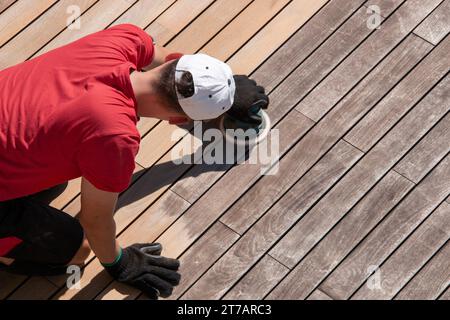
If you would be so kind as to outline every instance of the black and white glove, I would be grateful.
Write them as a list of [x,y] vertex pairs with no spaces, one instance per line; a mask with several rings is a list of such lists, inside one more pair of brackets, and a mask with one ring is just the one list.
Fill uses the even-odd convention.
[[267,109],[269,104],[269,97],[266,95],[265,90],[262,86],[257,85],[257,82],[244,75],[235,75],[234,77],[236,88],[233,105],[228,112],[229,115],[244,122],[249,123],[260,124],[262,121],[261,117],[257,114],[260,109]]
[[151,243],[149,244],[135,244],[122,250],[121,254],[115,263],[111,265],[103,265],[108,272],[114,279],[132,286],[140,290],[152,299],[156,299],[160,296],[165,298],[171,296],[174,286],[179,284],[181,275],[177,272],[180,264],[178,260],[164,257],[160,255],[162,251],[162,246],[158,243]]

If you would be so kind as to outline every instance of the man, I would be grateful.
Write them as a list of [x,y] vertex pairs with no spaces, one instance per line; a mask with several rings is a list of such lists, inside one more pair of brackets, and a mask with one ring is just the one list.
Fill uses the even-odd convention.
[[[162,249],[160,244],[137,244],[122,249],[116,240],[116,227],[113,216],[119,193],[128,187],[134,168],[134,160],[139,148],[140,138],[136,125],[140,117],[154,117],[176,124],[194,120],[204,120],[216,118],[228,111],[245,114],[252,104],[263,101],[263,107],[267,107],[268,101],[263,88],[245,76],[234,76],[227,65],[206,55],[182,55],[154,45],[152,38],[135,25],[124,24],[90,35],[70,44],[0,72],[0,263],[6,271],[31,275],[48,275],[65,273],[67,265],[82,265],[92,249],[105,268],[114,279],[136,287],[153,298],[169,296],[180,280],[178,260],[160,256]],[[81,176],[81,211],[77,220],[39,200],[35,194]]]

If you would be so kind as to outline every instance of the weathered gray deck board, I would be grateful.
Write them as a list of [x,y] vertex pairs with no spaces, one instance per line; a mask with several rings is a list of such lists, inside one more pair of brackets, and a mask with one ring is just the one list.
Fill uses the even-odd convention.
[[231,248],[208,272],[198,280],[182,298],[188,299],[199,298],[219,298],[238,281],[241,276],[252,267],[290,226],[306,212],[310,206],[346,172],[357,160],[361,156],[361,152],[344,142],[340,142],[315,165],[295,186],[290,193],[286,196],[272,208],[247,232]]
[[414,148],[394,169],[395,170],[417,184],[433,166],[434,167],[450,150],[450,114],[447,114],[431,131],[431,132],[420,141]]
[[380,266],[383,262],[422,221],[434,210],[450,191],[450,156],[447,156],[408,196],[405,200],[401,202],[397,208],[363,241],[325,281],[320,287],[325,292],[336,298],[343,299],[349,298],[368,277],[366,270],[371,266]]
[[[352,297],[352,299],[364,300],[385,299],[392,299],[399,291],[412,277],[439,249],[450,237],[450,205],[444,201],[414,232],[393,254],[389,259],[380,266],[373,278],[381,277],[382,283],[378,286],[371,286],[363,285]],[[448,269],[447,277],[450,274],[450,270]],[[446,178],[450,178],[449,174]]]
[[322,291],[318,289],[317,289],[306,299],[309,300],[325,300],[323,301],[330,300],[334,300]]
[[381,16],[386,17],[392,13],[398,6],[404,2],[404,0],[368,0],[365,5],[368,7],[372,6],[376,6],[379,8]]
[[278,286],[272,293],[270,297],[279,299],[283,298],[296,299],[305,299],[311,291],[320,284],[320,283],[364,237],[406,194],[414,186],[411,182],[395,172],[391,171],[363,198],[361,202],[346,215],[344,219],[337,224],[333,229],[293,270]]
[[266,255],[223,297],[224,300],[259,300],[263,299],[265,295],[269,293],[272,288],[288,273],[289,269],[281,264],[270,256]]
[[[285,171],[281,165],[279,175],[265,177],[243,196],[235,206],[228,211],[221,220],[235,230],[240,231],[244,230],[259,216],[284,192],[289,189],[291,185],[307,171],[312,164],[318,159],[355,123],[409,70],[413,67],[428,50],[429,45],[416,37],[410,38],[384,61],[340,103],[297,144],[283,160],[287,162]],[[266,192],[267,191],[270,185],[271,194]],[[303,150],[308,150],[307,154]]]
[[[238,240],[239,235],[219,222],[217,222],[209,229],[205,235],[200,238],[187,252],[180,257],[181,267],[180,272],[184,275],[179,286],[175,288],[173,295],[169,299],[178,299],[207,269],[208,265],[213,263],[218,260],[228,247]],[[209,264],[205,264],[205,260],[209,262]]]
[[[430,95],[410,113],[371,150],[309,213],[271,250],[270,255],[289,267],[294,267],[314,245],[321,239],[323,235],[331,229],[335,223],[345,215],[347,211],[363,197],[376,183],[415,143],[419,139],[448,111],[448,83],[449,77],[438,85],[433,94]],[[442,192],[446,191],[444,183]],[[331,294],[335,299],[338,295]]]
[[430,0],[426,1],[418,0],[411,0],[404,3],[395,13],[385,20],[380,29],[375,31],[371,37],[366,41],[354,52],[331,74],[314,89],[297,107],[298,110],[313,120],[317,121],[329,110],[356,84],[365,76],[365,74],[378,64],[380,60],[414,29],[440,2],[440,0]]
[[447,242],[440,250],[427,264],[423,269],[418,272],[415,276],[400,292],[395,298],[399,300],[409,300],[413,299],[422,300],[432,300],[437,299],[440,295],[450,283],[450,242]]
[[401,82],[368,114],[347,135],[345,139],[360,149],[367,152],[401,117],[445,75],[450,68],[450,37],[447,37],[418,66]]
[[444,2],[426,19],[414,30],[414,34],[415,33],[430,42],[436,45],[450,32],[450,0],[444,0]]

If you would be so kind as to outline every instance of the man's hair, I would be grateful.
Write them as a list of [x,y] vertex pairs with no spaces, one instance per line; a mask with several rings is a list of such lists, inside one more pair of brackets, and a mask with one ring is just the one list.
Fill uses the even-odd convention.
[[179,59],[177,59],[168,64],[162,72],[161,77],[159,83],[159,91],[166,103],[176,111],[182,114],[185,114],[182,108],[179,104],[176,89],[179,94],[186,98],[193,96],[194,92],[194,84],[192,74],[189,72],[184,72],[178,82],[176,82],[175,77],[176,67]]

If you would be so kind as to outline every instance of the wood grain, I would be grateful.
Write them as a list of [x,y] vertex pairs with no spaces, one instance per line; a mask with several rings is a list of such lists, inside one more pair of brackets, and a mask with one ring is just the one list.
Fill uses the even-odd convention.
[[57,289],[57,287],[45,278],[41,277],[33,277],[23,285],[18,288],[7,300],[28,300],[47,299],[45,292],[49,291],[53,291]]
[[450,287],[448,287],[446,291],[439,297],[439,300],[450,300]]
[[207,43],[201,50],[201,52],[212,55],[220,60],[225,61],[229,59],[233,53],[237,52],[245,41],[252,38],[270,19],[278,14],[291,0],[262,0],[258,1],[254,1],[247,7],[216,36]]
[[[351,0],[347,1],[330,1],[310,20],[285,43],[261,66],[255,72],[252,76],[256,81],[265,87],[267,91],[271,91],[289,75],[294,70],[302,67],[297,67],[329,36],[338,29],[343,22],[356,11],[356,9],[365,1],[361,0]],[[321,64],[315,67],[319,68]],[[259,5],[255,2],[255,6]]]
[[[228,61],[235,74],[248,74],[247,70],[254,70],[279,47],[297,30],[321,8],[328,0],[294,0],[287,6],[272,20],[248,42]],[[260,48],[266,48],[263,50]]]
[[192,19],[198,15],[215,1],[213,0],[180,0],[173,3],[168,10],[164,11],[146,30],[154,39],[158,43],[162,45],[167,43],[192,21]]
[[131,23],[136,25],[144,29],[149,25],[161,14],[173,4],[177,0],[140,0],[133,5],[130,9],[125,12],[117,19],[111,24],[112,26],[125,23]]
[[[31,22],[56,2],[56,0],[43,0],[39,1],[19,1],[15,3],[4,12],[2,13],[0,21],[0,47],[11,38],[19,32]],[[0,7],[0,11],[2,10],[3,4]]]
[[8,8],[11,4],[12,4],[17,0],[3,0],[2,2],[1,0],[0,7],[0,13],[3,13],[4,10]]
[[[284,159],[289,167],[285,175],[280,174],[265,177],[239,200],[235,208],[227,212],[221,220],[235,230],[243,231],[275,201],[324,154],[341,138],[343,134],[369,110],[384,94],[388,90],[428,51],[429,45],[415,37],[410,37],[405,43],[396,50],[381,64],[335,108],[306,135],[291,151]],[[357,188],[354,184],[351,189]]]
[[450,244],[448,241],[426,266],[418,273],[415,276],[400,292],[395,298],[397,300],[436,300],[450,283]]
[[[192,203],[196,200],[216,181],[225,174],[230,174],[235,179],[239,176],[241,180],[247,177],[251,180],[255,179],[255,175],[260,175],[261,167],[256,167],[253,165],[239,165],[240,168],[233,169],[230,173],[225,172],[233,166],[230,164],[222,164],[210,165],[202,164],[195,166],[179,181],[171,189]],[[275,127],[279,132],[280,137],[279,144],[279,153],[280,159],[312,126],[313,122],[304,116],[294,110]],[[257,150],[255,149],[251,156],[256,154]],[[239,196],[239,190],[236,190],[237,196]]]
[[448,37],[436,48],[401,82],[360,122],[354,127],[346,137],[347,141],[364,151],[369,150],[383,135],[387,131],[405,114],[419,100],[447,73],[450,68],[450,37]]
[[[133,224],[124,231],[118,238],[122,246],[126,247],[135,243],[152,243],[161,234],[178,218],[183,214],[190,204],[169,190],[154,204],[141,215],[138,222]],[[102,290],[97,299],[111,300],[128,299],[133,299],[138,296],[139,291],[123,284],[114,281],[105,289],[99,286],[98,291]],[[165,254],[165,249],[162,253]],[[101,269],[97,271],[102,272]]]
[[417,24],[421,21],[439,4],[439,0],[424,1],[420,0],[412,0],[406,2],[392,15],[382,24],[380,29],[375,31],[371,36],[341,64],[323,81],[298,105],[297,109],[312,119],[317,121],[329,110],[355,85],[374,67],[379,63],[381,59],[400,43]]
[[67,8],[72,5],[77,5],[80,9],[82,13],[97,1],[94,0],[60,0],[25,29],[21,32],[20,36],[13,39],[2,47],[0,51],[0,70],[17,64],[29,58],[37,51],[60,32],[66,28],[68,15],[66,12]]
[[381,16],[386,17],[390,15],[393,11],[397,9],[397,7],[401,5],[404,1],[405,0],[368,0],[365,5],[369,7],[373,5],[377,6],[380,10],[380,12]]
[[100,0],[85,13],[83,15],[80,21],[81,25],[81,28],[72,30],[70,29],[66,29],[61,33],[52,41],[39,50],[35,56],[38,56],[44,53],[62,46],[88,35],[92,33],[100,31],[106,28],[110,23],[112,21],[117,18],[125,11],[132,6],[133,2],[125,0],[115,0],[113,6],[109,0]]
[[239,235],[228,228],[220,222],[216,222],[202,237],[189,248],[180,258],[181,267],[180,268],[180,272],[183,276],[180,285],[176,287],[173,294],[170,298],[171,300],[179,298],[203,273],[207,271],[207,267],[219,259],[232,244],[238,240]]
[[3,271],[0,271],[0,299],[3,300],[16,289],[19,285],[27,279],[27,277],[26,276],[11,274],[7,273]]
[[[166,122],[162,122],[153,129],[153,131],[142,140],[140,151],[137,157],[137,162],[145,167],[149,167],[177,142],[172,140],[172,136],[178,127],[170,125]],[[215,23],[209,28],[203,28],[201,33],[198,32],[199,24],[195,21],[212,20],[217,19],[216,8],[210,6],[211,10],[207,10],[196,20],[186,28],[183,32],[182,38],[178,41],[178,37],[166,46],[173,50],[182,52],[191,50],[195,52],[199,49],[202,42],[206,42],[211,35],[212,31],[219,31],[221,24]],[[154,36],[153,25],[158,25],[162,15],[146,30]],[[237,37],[240,41],[240,45],[244,44],[247,38]],[[175,6],[169,10],[181,10],[185,7]],[[234,52],[226,46],[221,45],[221,51],[225,46],[230,55]],[[245,73],[250,73],[254,70],[243,65],[246,70]],[[186,134],[192,129],[192,126],[185,126]],[[209,54],[215,56],[215,52],[210,49]],[[271,17],[267,15],[267,20]],[[198,43],[194,47],[193,43]],[[205,24],[201,22],[200,26]],[[220,31],[219,36],[223,33]],[[159,38],[156,33],[156,38]],[[238,65],[240,61],[235,64]],[[270,46],[264,49],[270,48]],[[251,31],[250,27],[248,30]]]
[[[219,31],[223,28],[251,2],[251,0],[218,0],[205,10],[198,18],[191,22],[188,28],[180,32],[174,40],[170,41],[168,45],[173,48],[183,48],[183,52],[187,54],[195,53],[200,48]],[[261,8],[261,12],[268,14],[269,10],[263,10],[266,8]],[[197,35],[201,34],[203,37],[192,37],[193,34]],[[223,42],[221,47],[228,47],[223,45],[223,44],[227,42]]]
[[292,271],[277,287],[268,298],[277,299],[305,299],[345,257],[365,236],[371,229],[375,227],[406,194],[413,187],[413,183],[393,171],[391,171],[343,218],[330,232]]
[[230,288],[256,263],[277,240],[285,232],[299,219],[305,214],[308,210],[361,156],[360,152],[345,142],[340,142],[328,153],[278,202],[248,231],[239,240],[218,262],[211,267],[208,272],[182,297],[188,299],[218,299]]
[[450,150],[450,114],[447,114],[414,148],[400,163],[396,165],[395,170],[409,179],[414,182],[417,183],[424,177],[426,173],[438,163]]
[[317,289],[306,299],[309,300],[319,300],[317,301],[326,300],[333,300],[332,298],[327,295],[327,294],[322,291],[318,289]]
[[365,17],[363,9],[360,9],[350,18],[328,39],[278,86],[271,94],[271,119],[277,119],[289,110],[293,108],[324,78],[349,54],[373,31],[367,28]]
[[[333,226],[339,220],[377,183],[414,144],[420,138],[447,112],[449,95],[448,95],[450,76],[445,82],[441,82],[435,90],[391,131],[334,187],[311,211],[308,215],[301,220],[271,251],[271,255],[279,261],[289,267],[295,266],[304,256]],[[339,295],[331,295],[335,298]]]
[[447,156],[407,197],[387,218],[380,223],[377,227],[334,271],[325,281],[320,287],[322,289],[336,298],[343,299],[348,299],[368,277],[367,271],[370,266],[380,266],[383,262],[402,242],[445,198],[450,191],[450,156]]
[[[450,237],[450,205],[444,202],[413,233],[378,270],[381,276],[381,287],[364,285],[352,296],[352,299],[359,300],[392,299],[395,295],[412,277],[439,249]],[[447,276],[450,276],[450,269],[447,269]],[[450,180],[450,174],[446,176]]]
[[450,32],[450,23],[448,22],[450,18],[450,0],[444,0],[441,5],[414,30],[416,34],[430,42],[436,45]]
[[[162,235],[162,237],[158,240],[165,244],[167,249],[173,256],[177,256],[186,248],[200,236],[204,229],[208,227],[246,190],[264,173],[264,165],[261,163],[254,164],[246,163],[232,168],[221,180],[210,188],[207,194],[194,203],[186,213]],[[284,122],[280,126],[280,153],[293,144],[298,137],[303,135],[311,126],[311,121],[302,115],[298,114],[296,118],[296,126],[289,126],[291,118]],[[257,152],[255,148],[252,152]],[[231,184],[234,188],[229,188]]]
[[[295,73],[286,81],[281,84],[280,88],[270,95],[272,103],[268,111],[273,124],[277,124],[279,120],[289,109],[289,105],[286,100],[291,97],[297,97],[299,92],[306,92],[321,80],[320,76],[333,68],[335,63],[339,62],[357,43],[357,39],[367,33],[367,28],[361,25],[362,17],[357,14],[346,25],[343,33],[339,32],[327,42],[324,49],[320,48],[320,52],[314,55],[298,68],[299,72]],[[279,50],[259,69],[252,76],[265,86],[274,75],[278,75],[280,65],[289,65],[282,61],[295,62],[291,60],[300,61],[318,45],[319,41],[332,31],[349,13],[357,5],[358,1],[346,1],[342,9],[338,9],[337,2],[332,1],[311,20],[291,39]],[[232,165],[217,165],[213,167],[204,164],[194,166],[189,172],[190,176],[176,183],[172,189],[190,202],[194,201],[224,174],[223,171],[228,170]],[[282,78],[270,81],[271,86],[277,84]],[[304,49],[297,51],[299,41]],[[345,48],[342,43],[346,44],[350,48]],[[295,126],[295,118],[293,121],[292,126]],[[362,29],[357,29],[360,24]],[[347,36],[352,32],[352,37]]]
[[279,281],[288,273],[289,269],[281,264],[270,256],[266,254],[224,297],[222,298],[225,300],[262,300]]

